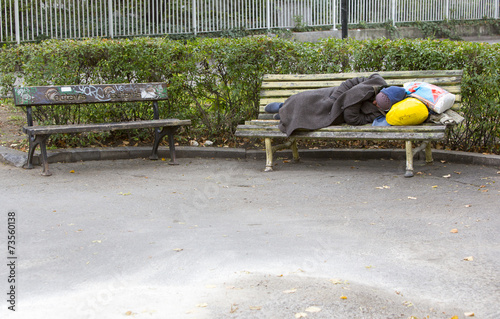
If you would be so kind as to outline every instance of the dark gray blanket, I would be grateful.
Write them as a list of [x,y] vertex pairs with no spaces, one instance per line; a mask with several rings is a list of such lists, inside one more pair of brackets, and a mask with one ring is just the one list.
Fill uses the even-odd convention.
[[372,123],[375,118],[382,114],[379,110],[373,103],[376,95],[382,87],[387,85],[384,79],[379,74],[373,74],[367,78],[363,77],[359,77],[344,81],[340,86],[328,88],[307,91],[296,94],[288,98],[279,111],[280,119],[279,129],[289,136],[297,129],[304,129],[313,130],[329,126],[345,123],[352,125],[361,125]]

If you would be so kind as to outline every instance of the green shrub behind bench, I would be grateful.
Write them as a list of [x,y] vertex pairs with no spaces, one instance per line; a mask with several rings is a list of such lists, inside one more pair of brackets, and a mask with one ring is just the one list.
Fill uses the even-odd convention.
[[[189,41],[171,40],[164,38],[146,38],[111,40],[106,39],[70,40],[51,40],[36,44],[26,44],[18,46],[4,46],[0,51],[0,84],[6,92],[13,86],[16,75],[23,75],[25,85],[34,86],[56,84],[145,82],[164,81],[169,83],[169,100],[161,103],[162,117],[190,118],[194,124],[186,134],[193,138],[209,138],[220,142],[232,139],[236,125],[256,116],[258,96],[262,75],[268,73],[329,73],[362,71],[399,70],[464,69],[464,77],[462,86],[465,123],[453,131],[449,145],[458,150],[500,152],[499,146],[500,130],[497,124],[500,119],[500,77],[498,67],[500,63],[500,45],[433,40],[381,39],[364,41],[329,39],[316,43],[303,43],[277,38],[261,37],[222,39],[205,38]],[[65,117],[61,112],[45,110],[34,115],[42,122],[82,122],[99,120],[108,121],[115,115],[110,111],[87,108],[83,110],[75,107],[69,117]],[[149,109],[136,103],[127,106],[126,116],[130,118],[150,118]]]

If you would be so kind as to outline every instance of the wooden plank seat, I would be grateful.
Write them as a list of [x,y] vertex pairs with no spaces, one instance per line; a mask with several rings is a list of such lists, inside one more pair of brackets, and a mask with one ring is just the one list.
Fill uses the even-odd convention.
[[[160,119],[158,101],[167,99],[167,83],[138,83],[134,84],[115,84],[60,86],[18,87],[13,89],[15,105],[26,108],[27,124],[22,130],[28,135],[29,145],[28,160],[25,168],[33,168],[33,160],[35,149],[40,146],[40,158],[42,166],[42,175],[51,176],[48,165],[46,146],[46,141],[52,134],[98,132],[150,128],[154,129],[154,141],[150,159],[155,160],[159,158],[157,153],[160,141],[168,134],[170,156],[171,160],[169,164],[176,165],[174,134],[179,127],[192,124],[190,120],[168,119]],[[59,125],[34,125],[33,116],[33,107],[44,106],[86,104],[119,103],[125,102],[152,102],[153,119],[106,123],[65,124]]]
[[[238,125],[235,135],[239,137],[264,138],[266,150],[266,164],[265,171],[273,171],[273,158],[275,151],[291,148],[295,162],[300,160],[297,144],[297,140],[302,139],[360,140],[389,141],[404,141],[406,152],[406,177],[413,177],[413,163],[414,155],[425,149],[426,163],[432,163],[431,141],[443,141],[451,124],[422,123],[422,125],[410,126],[381,126],[363,125],[359,126],[345,125],[331,126],[315,130],[297,130],[289,137],[278,129],[279,120],[273,120],[273,114],[266,113],[264,109],[267,104],[273,102],[283,102],[290,96],[303,91],[329,87],[338,86],[344,81],[356,77],[363,76],[367,77],[374,73],[380,74],[386,81],[389,86],[402,86],[406,82],[420,81],[435,84],[456,95],[455,105],[447,113],[453,118],[461,118],[454,110],[458,110],[461,104],[460,85],[463,70],[434,70],[430,71],[403,71],[348,73],[339,74],[287,75],[270,74],[264,76],[260,96],[260,106],[258,118],[254,120],[246,121],[244,125]],[[273,138],[285,138],[285,143],[273,146]],[[420,142],[420,146],[413,148],[413,142]]]

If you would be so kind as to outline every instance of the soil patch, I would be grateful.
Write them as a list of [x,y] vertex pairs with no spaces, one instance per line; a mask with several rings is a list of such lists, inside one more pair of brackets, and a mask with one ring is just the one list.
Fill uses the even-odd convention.
[[26,121],[25,114],[22,109],[16,107],[6,101],[2,101],[0,105],[0,145],[3,146],[19,149],[25,149],[27,144],[27,140],[26,135],[22,131],[22,127],[26,125]]

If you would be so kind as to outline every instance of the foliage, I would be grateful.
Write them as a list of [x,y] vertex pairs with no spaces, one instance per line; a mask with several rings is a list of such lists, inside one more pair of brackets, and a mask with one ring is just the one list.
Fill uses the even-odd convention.
[[[39,43],[16,46],[4,46],[0,51],[0,85],[6,92],[11,89],[17,76],[22,75],[26,86],[59,84],[145,82],[164,81],[168,83],[169,100],[160,103],[161,117],[191,118],[193,125],[182,134],[184,138],[211,139],[221,144],[233,139],[236,126],[246,120],[254,118],[258,111],[259,88],[264,73],[330,73],[368,71],[463,69],[465,73],[462,86],[464,124],[451,132],[449,143],[454,149],[468,151],[483,151],[499,153],[500,130],[497,124],[500,119],[500,75],[497,67],[500,63],[500,51],[496,45],[444,40],[383,39],[360,41],[349,39],[327,39],[317,43],[299,43],[275,36],[253,36],[236,38],[206,38],[174,40],[167,38],[107,39],[65,40],[50,40]],[[120,105],[123,112],[117,112],[116,106],[72,107],[69,112],[63,112],[62,108],[37,108],[36,119],[42,123],[70,123],[152,118],[149,105],[138,103]],[[116,137],[92,135],[78,145]],[[58,137],[57,141],[71,144],[67,137]],[[148,139],[149,134],[141,133],[139,139]]]

